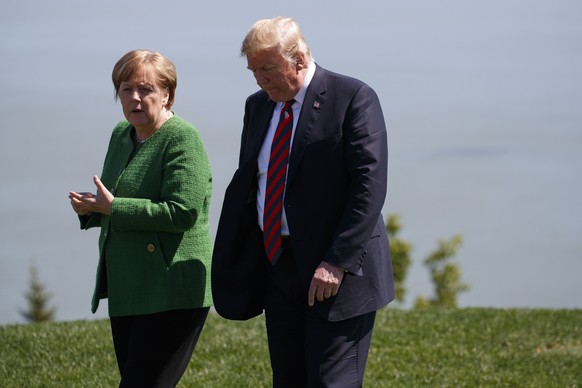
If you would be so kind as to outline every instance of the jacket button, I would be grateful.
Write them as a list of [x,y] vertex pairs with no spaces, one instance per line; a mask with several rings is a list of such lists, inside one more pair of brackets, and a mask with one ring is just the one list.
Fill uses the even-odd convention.
[[148,244],[147,248],[148,252],[153,253],[155,250],[155,245],[150,243],[151,244]]

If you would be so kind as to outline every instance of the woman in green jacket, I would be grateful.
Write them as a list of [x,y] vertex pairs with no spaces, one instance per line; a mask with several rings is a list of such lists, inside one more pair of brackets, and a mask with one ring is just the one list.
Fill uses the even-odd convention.
[[176,385],[188,364],[212,303],[210,283],[210,265],[212,250],[208,219],[211,191],[211,172],[206,152],[197,129],[171,111],[177,83],[175,67],[163,54],[144,50],[127,52],[115,65],[112,76],[116,97],[120,99],[125,119],[114,128],[105,159],[101,178],[93,177],[97,194],[70,192],[69,196],[73,209],[80,217],[82,229],[100,227],[97,279],[92,304],[92,312],[97,310],[100,299],[107,298],[114,346],[121,375],[120,387],[167,387]]

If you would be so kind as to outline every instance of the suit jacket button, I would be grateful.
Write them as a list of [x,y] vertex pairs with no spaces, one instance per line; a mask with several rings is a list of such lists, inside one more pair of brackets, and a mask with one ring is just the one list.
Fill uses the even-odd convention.
[[155,250],[155,245],[150,243],[151,244],[148,244],[147,248],[148,252],[153,253]]

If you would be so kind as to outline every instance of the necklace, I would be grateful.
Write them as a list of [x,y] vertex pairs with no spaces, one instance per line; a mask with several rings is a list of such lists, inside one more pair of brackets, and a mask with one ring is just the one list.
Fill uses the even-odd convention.
[[143,140],[139,140],[137,137],[137,132],[135,136],[137,144],[142,144],[148,140],[157,130],[158,129],[154,129],[153,131],[146,136]]
[[135,134],[135,139],[137,144],[142,144],[148,140],[164,123],[172,117],[173,117],[173,113],[171,111],[167,111],[163,121],[162,122],[158,127],[153,128],[153,130],[149,133],[147,135],[143,140],[139,140],[137,137],[137,131]]

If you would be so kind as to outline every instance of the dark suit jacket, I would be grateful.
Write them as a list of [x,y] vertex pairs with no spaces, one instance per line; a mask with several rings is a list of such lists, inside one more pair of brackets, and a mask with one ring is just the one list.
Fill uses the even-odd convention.
[[[342,320],[376,310],[393,300],[394,290],[388,240],[381,212],[386,194],[387,180],[387,137],[383,114],[377,95],[370,87],[360,81],[318,67],[307,91],[297,125],[290,156],[284,204],[294,253],[307,295],[311,279],[317,266],[324,261],[347,270],[338,295],[322,302],[316,302],[314,307],[320,316],[332,321]],[[248,319],[261,313],[263,309],[264,268],[266,259],[262,243],[262,235],[257,222],[256,198],[257,182],[257,158],[276,104],[262,90],[248,97],[246,104],[239,163],[239,167],[226,191],[215,243],[212,272],[212,285],[215,307],[218,313],[227,319]]]

